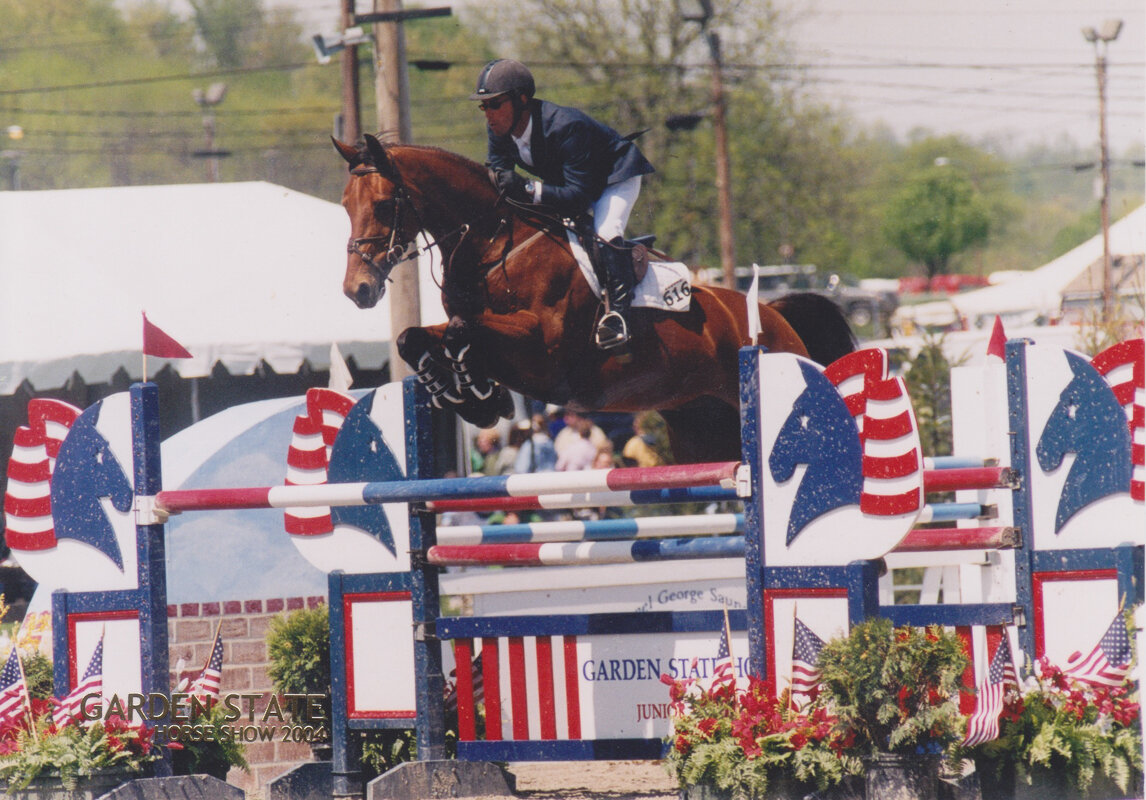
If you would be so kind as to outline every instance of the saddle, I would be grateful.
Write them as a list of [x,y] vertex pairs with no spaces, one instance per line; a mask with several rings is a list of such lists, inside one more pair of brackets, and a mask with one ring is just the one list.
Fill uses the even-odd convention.
[[[586,215],[574,220],[574,229],[584,250],[588,254],[594,270],[603,283],[607,280],[600,256],[600,249],[605,244],[595,233],[591,216]],[[625,240],[623,247],[630,253],[635,285],[642,281],[647,273],[650,259],[649,255],[656,238],[656,234],[648,234]]]

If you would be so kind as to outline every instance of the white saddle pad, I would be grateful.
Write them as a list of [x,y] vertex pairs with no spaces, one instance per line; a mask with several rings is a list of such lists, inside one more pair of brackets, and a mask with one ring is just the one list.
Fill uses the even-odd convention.
[[[664,262],[650,260],[646,275],[635,287],[631,306],[652,308],[670,311],[687,311],[690,305],[691,291],[690,272],[685,264],[680,262]],[[588,257],[575,232],[567,230],[567,235],[572,251],[581,270],[593,293],[598,297],[602,296],[601,286]]]

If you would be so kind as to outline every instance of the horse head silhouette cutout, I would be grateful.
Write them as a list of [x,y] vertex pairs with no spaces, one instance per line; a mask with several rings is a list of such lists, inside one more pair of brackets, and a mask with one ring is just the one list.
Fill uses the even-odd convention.
[[1107,383],[1085,358],[1075,353],[1064,352],[1073,376],[1063,390],[1041,433],[1036,448],[1037,461],[1044,473],[1059,469],[1068,453],[1075,454],[1060,495],[1055,524],[1056,535],[1072,517],[1087,506],[1105,497],[1122,492],[1129,492],[1132,472],[1131,445],[1125,414]]
[[844,401],[833,384],[811,364],[800,362],[805,388],[796,399],[776,438],[768,462],[773,479],[779,482],[790,480],[799,464],[808,465],[796,493],[788,525],[786,542],[789,546],[809,523],[826,513],[840,507],[859,504],[863,487],[861,442],[856,424]]
[[[352,408],[342,425],[332,447],[327,479],[332,483],[391,481],[403,479],[403,474],[396,459],[370,415],[376,394],[372,391]],[[376,503],[371,505],[335,507],[331,509],[331,519],[335,525],[344,524],[359,528],[374,537],[393,555],[397,555],[394,537],[384,508]]]
[[60,447],[51,481],[50,494],[56,540],[71,539],[90,545],[113,561],[119,569],[123,570],[123,557],[113,526],[101,501],[106,498],[117,511],[129,512],[133,505],[133,487],[104,437],[97,428],[101,404],[96,404],[78,417]]

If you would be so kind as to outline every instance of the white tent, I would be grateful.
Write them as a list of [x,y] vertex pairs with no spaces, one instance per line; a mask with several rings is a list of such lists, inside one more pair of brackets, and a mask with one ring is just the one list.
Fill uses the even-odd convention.
[[[249,182],[0,193],[0,394],[11,394],[25,379],[38,389],[58,386],[77,370],[88,383],[104,382],[122,366],[133,379],[141,377],[141,313],[188,348],[194,359],[169,362],[184,377],[205,377],[220,362],[233,374],[251,374],[263,360],[279,373],[294,373],[305,360],[318,370],[328,366],[331,343],[337,343],[344,356],[354,355],[362,368],[377,368],[389,359],[390,319],[386,300],[373,310],[359,310],[340,292],[350,222],[341,206],[264,182]],[[422,322],[440,322],[444,316],[426,264],[422,264]]]
[[[988,331],[995,314],[1016,322],[1032,322],[1037,319],[1052,320],[1060,316],[1064,290],[1096,261],[1103,257],[1103,241],[1101,233],[1043,266],[1000,284],[951,296],[944,300],[914,305],[900,306],[892,325],[902,326],[903,322],[912,321],[919,325],[943,325],[965,320],[973,327],[987,326]],[[1109,236],[1111,255],[1137,255],[1146,252],[1146,206],[1141,206],[1110,226]]]

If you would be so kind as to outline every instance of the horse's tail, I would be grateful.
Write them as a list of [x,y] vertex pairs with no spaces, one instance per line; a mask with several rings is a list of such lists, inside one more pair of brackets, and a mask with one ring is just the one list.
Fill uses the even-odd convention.
[[812,292],[798,292],[786,295],[768,304],[772,308],[779,312],[795,331],[804,344],[811,359],[824,366],[855,350],[857,346],[857,341],[843,312],[835,302],[829,298]]

